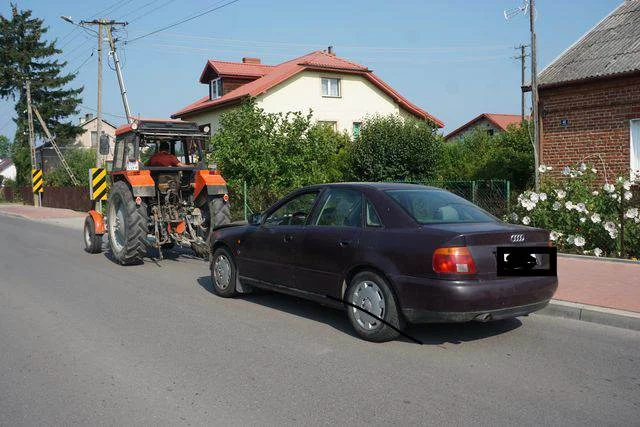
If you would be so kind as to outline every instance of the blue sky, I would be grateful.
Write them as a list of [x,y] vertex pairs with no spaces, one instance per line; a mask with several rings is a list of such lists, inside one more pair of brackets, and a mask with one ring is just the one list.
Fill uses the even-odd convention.
[[[448,132],[482,112],[520,114],[520,64],[514,57],[517,53],[513,46],[529,42],[528,19],[520,15],[507,22],[502,15],[503,10],[519,6],[522,0],[461,0],[385,1],[371,0],[343,1],[241,0],[236,3],[185,24],[123,46],[121,53],[132,112],[146,117],[167,117],[173,112],[207,93],[206,87],[197,81],[207,58],[237,61],[243,56],[258,56],[266,63],[274,64],[332,45],[338,55],[367,66],[410,100],[445,122]],[[16,0],[20,9],[30,9],[49,26],[48,38],[58,38],[70,71],[79,67],[77,85],[84,85],[83,114],[96,106],[97,55],[89,58],[97,43],[94,38],[60,19],[60,15],[69,15],[76,19],[89,19],[105,9],[101,17],[133,21],[119,37],[129,40],[225,2],[220,0],[84,0]],[[538,53],[539,71],[619,4],[621,0],[537,0]],[[115,73],[105,66],[103,108],[106,113],[123,115]],[[0,133],[13,137],[13,104],[0,100]],[[124,119],[105,115],[105,119],[120,124]],[[5,16],[10,10],[5,1],[0,10]]]

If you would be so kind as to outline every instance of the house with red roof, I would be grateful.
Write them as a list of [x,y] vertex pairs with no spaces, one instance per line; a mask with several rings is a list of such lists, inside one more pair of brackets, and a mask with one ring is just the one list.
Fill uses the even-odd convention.
[[510,125],[520,126],[522,120],[521,115],[507,114],[483,113],[454,130],[445,136],[445,140],[449,141],[453,141],[461,139],[466,135],[474,132],[479,129],[481,129],[490,135],[506,131]]
[[377,76],[367,67],[337,56],[330,50],[316,51],[277,65],[265,65],[257,58],[243,58],[241,62],[232,62],[208,60],[198,82],[208,86],[208,94],[174,113],[171,117],[197,122],[203,128],[208,125],[213,133],[218,128],[221,114],[249,98],[255,99],[257,106],[268,112],[313,111],[314,119],[332,126],[337,131],[357,135],[361,125],[367,116],[378,114],[395,114],[429,121],[439,128],[444,126],[443,122],[408,100]]

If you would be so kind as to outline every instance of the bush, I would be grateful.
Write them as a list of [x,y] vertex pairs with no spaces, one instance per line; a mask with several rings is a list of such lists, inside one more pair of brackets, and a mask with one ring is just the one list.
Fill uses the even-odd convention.
[[[89,173],[89,169],[95,167],[96,159],[96,152],[93,150],[76,148],[64,150],[64,156],[75,177],[82,186],[88,186]],[[60,187],[73,186],[73,183],[64,167],[60,164],[54,169],[44,174],[44,178],[45,186]]]
[[413,180],[435,179],[442,152],[442,137],[437,133],[436,128],[431,122],[405,118],[395,115],[382,116],[376,115],[365,119],[359,135],[353,143],[349,144],[345,160],[345,178],[358,181]]
[[442,161],[440,165],[439,176],[443,179],[474,180],[485,180],[498,179],[510,181],[514,191],[520,192],[532,186],[534,182],[534,156],[530,133],[530,123],[526,121],[524,126],[509,126],[506,131],[490,136],[483,130],[479,129],[458,140],[447,143],[444,147]]
[[335,132],[327,126],[313,124],[311,112],[306,115],[300,112],[278,113],[267,113],[255,105],[255,101],[251,100],[238,107],[222,115],[219,129],[212,138],[212,152],[210,161],[216,162],[224,177],[228,180],[231,193],[237,195],[232,202],[237,205],[239,197],[242,193],[242,184],[245,180],[250,190],[251,207],[257,211],[263,210],[291,190],[306,185],[340,180],[344,147],[350,142],[348,136]]
[[[518,196],[518,204],[509,219],[514,222],[544,228],[551,231],[551,238],[562,252],[600,256],[640,258],[640,219],[636,201],[635,208],[631,189],[633,182],[619,178],[613,183],[598,185],[599,179],[598,171],[584,164],[574,168],[569,167],[563,168],[564,179],[546,178],[542,180],[539,194],[528,190]],[[547,166],[541,165],[541,172],[548,170]]]

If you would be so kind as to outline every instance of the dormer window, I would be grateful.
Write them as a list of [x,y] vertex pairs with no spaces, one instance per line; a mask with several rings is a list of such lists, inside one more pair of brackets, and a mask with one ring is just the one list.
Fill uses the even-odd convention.
[[209,86],[209,91],[210,99],[213,100],[220,98],[223,95],[222,90],[222,81],[219,77],[215,79],[211,80]]

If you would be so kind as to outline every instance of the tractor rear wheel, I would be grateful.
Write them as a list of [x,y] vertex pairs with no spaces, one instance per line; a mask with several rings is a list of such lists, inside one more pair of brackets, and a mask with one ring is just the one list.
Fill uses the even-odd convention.
[[143,202],[137,206],[130,188],[123,181],[117,181],[112,187],[109,198],[109,213],[108,217],[109,233],[109,242],[113,256],[118,263],[126,265],[140,262],[147,252],[147,239],[149,224],[146,204]]
[[230,205],[228,201],[225,201],[223,196],[209,196],[204,204],[200,208],[202,213],[203,221],[200,232],[201,236],[206,243],[205,245],[200,245],[192,244],[192,249],[196,252],[197,256],[205,258],[209,255],[209,250],[211,242],[211,230],[221,225],[229,224],[231,221]]

